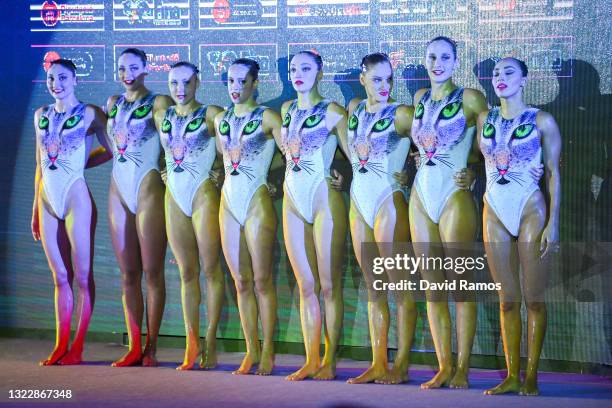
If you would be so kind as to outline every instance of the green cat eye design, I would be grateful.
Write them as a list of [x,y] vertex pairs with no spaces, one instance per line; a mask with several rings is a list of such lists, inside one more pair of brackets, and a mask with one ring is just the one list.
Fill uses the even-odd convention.
[[532,131],[534,127],[532,124],[523,124],[519,126],[514,130],[512,137],[518,139],[524,138],[529,135]]
[[494,138],[495,134],[495,127],[490,123],[485,123],[482,134],[484,138],[490,139]]
[[80,121],[82,117],[80,115],[76,115],[71,117],[66,120],[63,126],[64,129],[71,129],[75,127]]
[[166,119],[164,119],[163,123],[162,121],[161,131],[165,133],[169,133],[171,130],[172,129],[172,125],[170,121]]
[[282,126],[284,127],[288,127],[291,121],[291,115],[288,113],[286,113],[286,114],[283,121]]
[[304,123],[304,128],[312,128],[316,126],[322,121],[323,117],[324,116],[315,114],[307,118]]
[[113,105],[109,113],[109,118],[111,118],[111,119],[115,117],[118,111],[118,109],[117,105]]
[[138,108],[134,110],[131,116],[136,119],[141,119],[147,116],[151,110],[152,109],[152,105],[150,104],[146,104],[148,105],[143,105]]
[[42,116],[39,120],[38,125],[39,129],[44,130],[48,128],[49,122],[48,118],[44,116]]
[[353,131],[356,129],[357,129],[359,121],[356,115],[353,114],[349,120],[348,126],[349,130]]
[[225,136],[229,134],[230,132],[230,126],[228,122],[224,120],[219,124],[219,133],[223,136]]
[[243,129],[243,135],[248,135],[252,134],[255,130],[257,130],[261,122],[260,120],[252,120],[247,123]]
[[414,115],[415,119],[420,119],[423,117],[424,111],[424,105],[421,103],[419,103],[416,107]]
[[441,112],[440,114],[440,118],[443,119],[450,119],[454,117],[459,111],[461,107],[461,102],[452,102],[444,107]]
[[391,118],[383,118],[376,122],[373,128],[374,133],[375,132],[382,132],[389,128],[393,121]]
[[189,122],[189,124],[187,126],[187,130],[188,132],[192,132],[196,131],[201,127],[204,122],[204,118],[202,117],[198,117]]

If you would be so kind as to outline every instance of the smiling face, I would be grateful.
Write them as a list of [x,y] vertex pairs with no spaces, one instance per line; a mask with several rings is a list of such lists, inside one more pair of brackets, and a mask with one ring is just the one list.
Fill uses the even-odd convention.
[[133,90],[145,85],[144,84],[144,79],[147,74],[145,65],[139,56],[129,53],[127,53],[120,56],[118,60],[118,76],[126,90]]
[[496,95],[501,98],[508,98],[515,95],[519,92],[521,92],[527,81],[527,78],[523,76],[521,69],[517,61],[512,58],[504,58],[495,65],[492,76],[492,82]]
[[253,78],[249,73],[249,69],[247,66],[239,64],[234,64],[229,67],[228,72],[228,91],[230,98],[234,104],[242,104],[248,101],[253,96],[259,82]]
[[453,52],[451,45],[447,41],[439,40],[429,44],[426,51],[425,62],[425,66],[428,72],[429,77],[432,82],[441,83],[451,78],[457,65],[458,61]]
[[169,74],[168,83],[171,97],[177,105],[188,105],[195,97],[199,82],[197,76],[191,68],[186,66],[181,66],[171,69]]
[[378,103],[386,103],[390,96],[390,92],[393,86],[393,74],[391,66],[388,62],[381,62],[368,67],[366,72],[360,75],[360,81],[367,93],[368,99],[376,101]]
[[74,93],[74,89],[76,85],[76,78],[72,71],[58,64],[52,64],[47,72],[47,88],[50,94],[56,99],[60,100],[70,96]]
[[289,69],[290,69],[290,78],[295,90],[302,93],[309,92],[316,84],[322,75],[322,73],[318,68],[317,64],[313,58],[306,54],[302,53],[294,56],[291,61]]

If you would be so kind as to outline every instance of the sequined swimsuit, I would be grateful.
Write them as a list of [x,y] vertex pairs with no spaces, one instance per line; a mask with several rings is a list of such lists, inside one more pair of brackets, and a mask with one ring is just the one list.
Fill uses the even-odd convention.
[[510,233],[518,237],[522,213],[527,202],[533,193],[540,189],[530,173],[530,169],[538,167],[542,160],[541,138],[536,125],[536,120],[538,109],[529,108],[515,118],[509,120],[502,117],[500,109],[496,107],[491,110],[488,115],[479,139],[481,150],[485,159],[487,186],[484,198],[489,206]]
[[240,225],[244,226],[247,216],[248,209],[252,198],[259,187],[266,184],[268,171],[274,154],[275,144],[274,139],[266,137],[263,130],[263,115],[266,107],[260,106],[248,114],[241,116],[236,116],[233,105],[225,113],[217,129],[222,149],[225,172],[225,179],[222,191],[222,197],[227,208]]
[[167,185],[172,197],[186,216],[191,217],[193,212],[193,200],[199,188],[208,177],[216,156],[215,139],[209,135],[206,120],[206,107],[202,106],[186,116],[179,116],[172,105],[167,111],[161,127],[160,140],[165,152],[165,156],[167,176]]
[[374,223],[379,210],[385,200],[396,191],[401,191],[401,187],[393,177],[394,173],[402,171],[410,146],[410,139],[400,137],[395,130],[395,114],[398,104],[390,104],[374,114],[366,111],[366,102],[363,101],[358,104],[349,120],[348,129],[348,146],[353,173],[353,180],[351,186],[351,197],[359,212],[370,228],[374,228]]

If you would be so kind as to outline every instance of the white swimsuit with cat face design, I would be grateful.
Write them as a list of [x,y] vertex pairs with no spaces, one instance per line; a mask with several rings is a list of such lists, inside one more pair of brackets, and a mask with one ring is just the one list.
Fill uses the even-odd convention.
[[260,106],[248,114],[241,116],[236,116],[233,105],[225,113],[217,129],[222,149],[225,172],[225,179],[222,191],[223,200],[227,208],[240,225],[244,226],[247,216],[248,209],[252,198],[259,187],[266,184],[268,171],[274,154],[275,142],[273,138],[267,138],[263,130],[263,115],[266,107]]
[[457,88],[444,98],[438,101],[431,99],[431,90],[427,91],[415,108],[413,123],[411,133],[413,141],[419,150],[420,164],[413,184],[430,219],[438,224],[447,201],[452,194],[459,189],[454,180],[454,174],[466,167],[468,158],[472,146],[475,127],[467,127],[467,122],[462,108],[463,88]]
[[536,119],[539,109],[529,108],[513,119],[504,119],[498,106],[490,111],[484,124],[479,141],[481,150],[485,159],[487,186],[484,198],[490,207],[509,232],[516,237],[519,233],[521,218],[525,205],[533,193],[540,189],[529,172],[531,168],[538,167],[542,160],[541,138],[536,125]]
[[165,156],[167,176],[167,186],[174,200],[186,216],[191,217],[193,213],[193,200],[201,184],[209,178],[209,172],[212,168],[216,155],[215,139],[209,135],[206,120],[206,114],[207,108],[203,106],[186,116],[179,116],[173,105],[167,111],[161,126],[160,140],[165,152]]
[[326,122],[326,116],[329,101],[323,100],[313,107],[304,110],[298,109],[297,101],[292,102],[284,118],[281,133],[283,154],[286,158],[286,169],[284,185],[284,191],[304,220],[309,223],[314,223],[314,199],[318,188],[325,178],[330,176],[330,169],[337,146],[337,139],[335,135],[331,134]]
[[44,109],[36,126],[37,144],[40,155],[40,164],[42,176],[42,182],[46,200],[55,214],[60,219],[65,219],[67,210],[66,205],[66,197],[72,185],[79,179],[84,179],[84,170],[93,140],[93,136],[86,134],[87,130],[85,126],[85,104],[79,103],[70,111],[60,113],[56,111],[54,104],[48,106]]
[[160,142],[153,118],[153,107],[156,95],[150,94],[133,102],[128,102],[124,95],[120,96],[108,114],[109,119],[107,126],[108,133],[112,140],[114,157],[112,175],[120,195],[124,203],[132,213],[136,214],[138,203],[138,194],[141,183],[145,176],[152,170],[159,171]]
[[395,130],[395,113],[399,104],[391,104],[375,113],[367,113],[366,108],[366,101],[364,100],[357,105],[348,123],[348,146],[353,173],[353,178],[351,186],[351,197],[359,212],[369,227],[373,228],[378,212],[384,201],[396,191],[401,191],[401,187],[393,177],[394,173],[402,170],[410,147],[410,139],[400,137]]

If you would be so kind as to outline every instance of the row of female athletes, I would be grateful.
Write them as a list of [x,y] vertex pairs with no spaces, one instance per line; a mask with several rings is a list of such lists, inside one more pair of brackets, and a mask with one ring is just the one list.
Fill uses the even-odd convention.
[[[539,259],[558,248],[560,185],[559,175],[560,133],[552,115],[527,106],[523,98],[528,72],[525,62],[509,57],[497,61],[491,79],[502,106],[489,109],[481,91],[456,86],[451,76],[459,63],[455,41],[439,36],[428,43],[424,60],[432,86],[416,93],[413,106],[395,103],[391,96],[393,84],[392,67],[386,54],[376,53],[364,57],[359,78],[368,99],[350,101],[347,110],[319,94],[323,60],[315,51],[298,52],[290,61],[290,77],[298,98],[284,103],[280,114],[257,103],[254,96],[259,83],[257,62],[239,58],[229,67],[227,88],[232,104],[226,109],[197,102],[198,68],[186,61],[173,65],[168,78],[170,96],[152,94],[145,85],[147,70],[145,52],[131,48],[123,51],[118,60],[118,76],[126,92],[109,98],[105,109],[81,103],[73,93],[77,84],[74,64],[68,60],[54,60],[47,72],[47,87],[55,103],[36,110],[37,164],[32,223],[33,237],[41,240],[54,278],[57,337],[55,348],[41,365],[81,363],[84,340],[94,305],[94,285],[92,267],[96,207],[83,177],[83,169],[114,160],[107,207],[113,245],[122,276],[122,297],[129,339],[129,351],[112,366],[157,366],[156,345],[165,302],[164,259],[168,240],[180,271],[182,304],[186,333],[186,351],[179,371],[200,367],[207,369],[217,366],[216,336],[224,295],[224,277],[219,263],[222,250],[234,280],[247,352],[235,374],[271,374],[274,362],[273,336],[278,309],[272,273],[277,220],[266,178],[270,168],[286,166],[282,218],[285,247],[299,287],[301,320],[307,362],[286,379],[333,379],[336,371],[336,354],[343,316],[342,279],[342,254],[348,225],[359,262],[362,242],[474,242],[479,221],[470,187],[475,177],[466,164],[484,158],[487,174],[483,228],[492,277],[502,284],[500,303],[503,342],[508,366],[507,379],[486,393],[538,394],[537,372],[546,326],[545,302],[528,295],[542,292],[542,280],[533,279]],[[373,356],[371,367],[348,383],[378,382],[392,384],[406,382],[417,313],[415,302],[408,291],[396,292],[398,350],[391,369],[387,361],[388,297],[372,288],[373,274],[362,266],[369,289],[368,314]],[[448,301],[427,301],[428,317],[439,366],[438,373],[421,387],[468,387],[469,360],[476,328],[476,302],[456,302],[457,362],[453,363]],[[350,160],[353,173],[349,215],[341,194],[342,175],[330,166],[336,154]],[[528,363],[524,379],[520,379],[521,296],[525,297],[528,314]],[[199,331],[200,269],[206,274],[208,325],[202,350]],[[411,142],[418,148],[417,172],[408,200],[402,191],[408,182],[404,168]],[[73,277],[78,284],[76,335],[70,345],[71,319],[74,310]],[[490,243],[508,243],[517,241],[523,244],[518,251],[493,251]],[[420,270],[428,281],[444,282],[446,270]],[[418,250],[431,257],[441,253],[426,244]],[[538,182],[544,173],[549,197],[546,201]],[[146,344],[141,344],[141,324],[146,310]],[[322,321],[325,327],[325,352],[320,358]],[[147,287],[145,303],[140,282],[144,272]],[[400,280],[399,272],[389,270],[389,280]],[[258,336],[258,317],[263,328],[263,343]],[[323,293],[324,320],[319,305],[319,293]],[[381,244],[380,255],[389,255],[389,250]],[[92,149],[95,134],[101,146]]]

